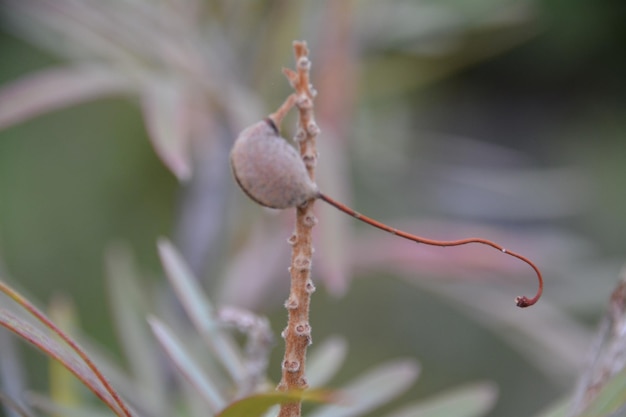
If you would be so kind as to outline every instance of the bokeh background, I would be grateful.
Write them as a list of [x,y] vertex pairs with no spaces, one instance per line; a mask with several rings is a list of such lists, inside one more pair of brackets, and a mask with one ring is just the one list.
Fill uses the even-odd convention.
[[[0,263],[3,275],[44,305],[57,293],[74,300],[82,329],[123,361],[113,327],[105,280],[105,255],[112,245],[126,245],[135,256],[147,286],[165,286],[155,244],[158,236],[170,237],[189,262],[215,304],[244,307],[268,317],[277,335],[287,321],[282,304],[288,292],[288,237],[292,229],[293,212],[278,213],[255,206],[237,188],[229,172],[228,151],[239,130],[274,110],[291,91],[279,69],[293,65],[291,42],[297,38],[309,41],[320,136],[319,186],[326,193],[375,218],[427,237],[452,239],[476,235],[492,239],[535,260],[546,276],[545,296],[535,308],[516,310],[512,298],[535,291],[532,269],[485,247],[431,248],[398,241],[319,204],[314,276],[317,286],[311,313],[314,341],[341,334],[351,350],[334,386],[385,359],[414,356],[421,364],[420,379],[400,400],[415,400],[467,382],[487,379],[498,385],[499,396],[490,416],[531,416],[570,392],[582,371],[598,321],[619,278],[626,245],[626,53],[626,3],[619,0],[579,2],[561,0],[325,1],[143,1],[9,0],[0,5],[0,86],[7,91],[22,80],[29,94],[1,96],[0,167]],[[21,344],[29,388],[45,392],[48,381],[45,360]],[[28,76],[70,68],[79,72],[40,87]],[[270,377],[279,380],[282,340],[272,350]],[[295,118],[287,118],[282,134],[291,137]],[[34,104],[38,95],[56,97],[40,107]]]

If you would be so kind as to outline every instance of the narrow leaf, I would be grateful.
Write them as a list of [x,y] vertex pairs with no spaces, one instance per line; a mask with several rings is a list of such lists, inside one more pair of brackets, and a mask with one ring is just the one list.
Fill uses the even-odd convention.
[[82,360],[84,365],[86,365],[108,393],[109,393],[115,403],[124,416],[131,417],[132,415],[128,407],[101,372],[84,350],[79,344],[60,329],[43,313],[19,293],[0,280],[0,291],[9,297],[32,315],[39,321],[64,341]]
[[281,392],[277,391],[253,395],[233,403],[217,415],[217,417],[261,417],[272,406],[296,401],[309,402],[326,403],[336,400],[336,394],[327,390],[312,389],[314,390]]
[[188,180],[191,176],[191,164],[188,146],[190,131],[188,124],[187,100],[186,93],[183,86],[173,81],[165,79],[159,79],[149,84],[143,95],[142,104],[145,123],[155,150],[166,166],[182,181]]
[[155,318],[149,318],[148,320],[156,337],[176,366],[185,377],[198,391],[206,401],[212,411],[216,412],[225,406],[226,402],[220,393],[217,386],[206,374],[201,371],[201,367],[192,360],[190,356],[184,348],[182,343],[172,334],[168,327]]
[[309,354],[307,360],[307,381],[311,387],[317,387],[325,385],[339,370],[344,360],[347,353],[347,344],[344,338],[340,337],[333,337],[326,340],[321,344],[312,349]]
[[405,391],[415,380],[419,373],[419,367],[415,361],[407,359],[394,361],[380,366],[358,378],[340,391],[345,398],[344,404],[325,406],[308,416],[312,417],[351,417],[367,413],[384,404]]
[[[77,406],[80,402],[80,395],[77,389],[78,385],[75,378],[71,374],[63,365],[56,361],[50,361],[49,366],[50,395],[54,402],[68,406]],[[58,326],[61,329],[69,334],[73,334],[77,325],[77,318],[76,313],[70,299],[62,296],[56,296],[52,300],[48,309],[49,314],[51,318]],[[57,342],[61,342],[60,338],[56,337]]]
[[[20,401],[23,392],[26,391],[25,380],[25,370],[20,351],[18,349],[16,340],[10,332],[0,328],[0,404],[5,403],[5,414],[9,417],[13,417],[22,416],[28,410],[22,410],[23,404]],[[0,299],[0,304],[2,303],[2,299]]]
[[1,392],[0,393],[0,404],[4,404],[5,411],[8,417],[17,417],[15,416],[24,417],[32,417],[32,414],[16,401],[10,397]]
[[129,363],[131,374],[136,381],[140,381],[146,393],[151,393],[150,400],[158,409],[165,409],[166,389],[165,377],[161,363],[160,353],[155,345],[151,331],[145,320],[148,310],[149,303],[146,290],[142,287],[132,254],[129,248],[123,245],[115,245],[107,249],[106,264],[106,275],[111,303],[112,315],[122,348]]
[[62,405],[50,398],[33,393],[28,393],[28,401],[32,406],[34,408],[43,412],[48,416],[77,417],[110,417],[110,413],[106,409],[96,408],[93,406],[81,406],[79,407]]
[[35,346],[53,359],[61,363],[71,372],[113,411],[119,416],[124,416],[110,393],[105,389],[100,381],[89,367],[83,363],[79,361],[75,354],[70,352],[55,341],[27,322],[4,309],[0,309],[0,325],[8,329]]
[[[128,373],[128,370],[120,364],[118,360],[100,344],[90,339],[84,334],[74,335],[89,352],[90,356],[116,388],[119,392],[123,392],[126,398],[132,398],[133,405],[144,414],[148,416],[159,416],[168,415],[169,405],[168,398],[163,398],[159,401],[155,401],[155,392],[151,388]],[[162,360],[159,366],[162,368]],[[167,407],[163,408],[165,403]]]
[[238,348],[231,338],[219,328],[214,308],[198,284],[197,280],[187,266],[181,256],[170,242],[165,239],[160,239],[158,243],[159,254],[168,278],[176,293],[183,307],[186,311],[194,325],[214,354],[225,367],[235,381],[240,381],[246,377],[247,373],[243,364],[243,360]]
[[41,114],[99,97],[124,93],[132,92],[132,85],[129,80],[117,72],[107,68],[90,66],[47,69],[24,77],[6,86],[0,90],[0,128],[4,128]]
[[490,383],[480,383],[448,391],[440,395],[403,408],[387,416],[390,417],[446,417],[450,416],[459,417],[477,417],[482,416],[492,409],[497,397],[497,390],[496,386]]

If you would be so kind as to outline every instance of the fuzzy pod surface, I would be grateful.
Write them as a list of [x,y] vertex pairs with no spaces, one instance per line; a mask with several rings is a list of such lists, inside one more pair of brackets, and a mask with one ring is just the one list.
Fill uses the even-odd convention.
[[235,179],[241,188],[249,197],[260,205],[272,208],[281,209],[300,206],[312,199],[319,197],[319,191],[317,186],[309,177],[305,166],[298,152],[281,137],[275,125],[269,118],[258,122],[242,131],[235,142],[230,157],[231,165]]

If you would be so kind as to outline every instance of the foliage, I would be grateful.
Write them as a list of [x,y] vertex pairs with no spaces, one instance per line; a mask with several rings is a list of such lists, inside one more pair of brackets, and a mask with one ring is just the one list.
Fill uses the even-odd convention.
[[[205,415],[241,398],[270,390],[279,368],[271,351],[270,326],[284,321],[273,316],[284,291],[291,217],[252,209],[234,189],[227,162],[227,152],[238,131],[271,110],[289,91],[278,70],[289,63],[291,39],[308,39],[313,55],[321,155],[318,182],[325,192],[403,228],[443,237],[486,235],[526,253],[546,272],[546,298],[532,311],[518,313],[505,296],[522,288],[527,271],[478,249],[441,251],[392,240],[375,231],[354,231],[349,219],[320,207],[314,275],[324,283],[314,307],[315,343],[307,362],[312,386],[336,386],[359,387],[365,365],[397,356],[417,356],[423,365],[420,384],[393,404],[370,413],[400,416],[461,412],[515,417],[531,415],[555,398],[570,394],[591,337],[590,323],[598,318],[623,261],[626,200],[620,181],[624,165],[623,6],[607,1],[580,4],[534,0],[301,2],[192,0],[10,0],[0,3],[0,127],[0,230],[3,278],[15,275],[11,283],[35,293],[27,299],[49,299],[51,291],[69,293],[78,305],[82,326],[101,343],[93,343],[77,331],[67,328],[140,415]],[[49,395],[21,397],[28,386],[41,392],[42,365],[0,331],[1,401],[28,416],[32,405],[51,415],[102,415],[82,389],[51,371]],[[592,354],[615,364],[586,415],[618,414],[624,391],[618,356],[621,339],[605,330]],[[75,356],[2,299],[3,322],[74,364]],[[164,233],[171,236],[186,262],[161,259],[169,278],[184,264],[186,278],[167,287],[159,283],[159,269],[153,241]],[[114,246],[106,258],[109,297],[104,297],[99,278],[103,249],[119,238],[130,241],[142,268],[135,268],[128,250]],[[545,417],[567,415],[583,387],[544,413]],[[175,186],[146,148],[146,141],[181,184]],[[334,405],[310,406],[311,413],[339,413]],[[587,365],[581,379],[607,367]],[[103,319],[105,298],[111,301],[111,319]],[[161,241],[159,252],[175,253],[171,244]],[[616,324],[620,315],[609,311],[605,320]],[[398,410],[399,404],[417,399],[419,404]],[[118,345],[111,336],[110,322],[116,323]],[[406,390],[415,365],[407,365]],[[317,342],[338,331],[343,337]],[[75,373],[92,376],[82,364]]]

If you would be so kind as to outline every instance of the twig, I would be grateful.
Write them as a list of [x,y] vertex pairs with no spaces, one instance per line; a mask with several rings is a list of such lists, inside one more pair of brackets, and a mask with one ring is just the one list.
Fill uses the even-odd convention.
[[[311,343],[311,327],[309,323],[309,308],[311,295],[315,290],[311,277],[312,256],[313,252],[312,239],[312,228],[317,222],[313,212],[314,199],[303,206],[296,209],[296,223],[295,230],[288,242],[293,245],[290,270],[291,278],[291,290],[285,306],[288,311],[288,324],[282,335],[285,340],[285,354],[282,363],[282,377],[277,389],[281,391],[302,390],[308,387],[305,376],[305,364],[307,348]],[[294,103],[299,112],[298,122],[295,137],[301,155],[311,179],[315,181],[315,167],[317,159],[316,140],[319,130],[314,118],[313,101],[316,93],[311,87],[309,77],[310,64],[306,42],[297,41],[293,43],[296,62],[296,71],[284,68],[283,72],[295,90],[295,96],[290,96],[286,103]],[[299,417],[301,413],[301,402],[282,404],[278,417]]]

